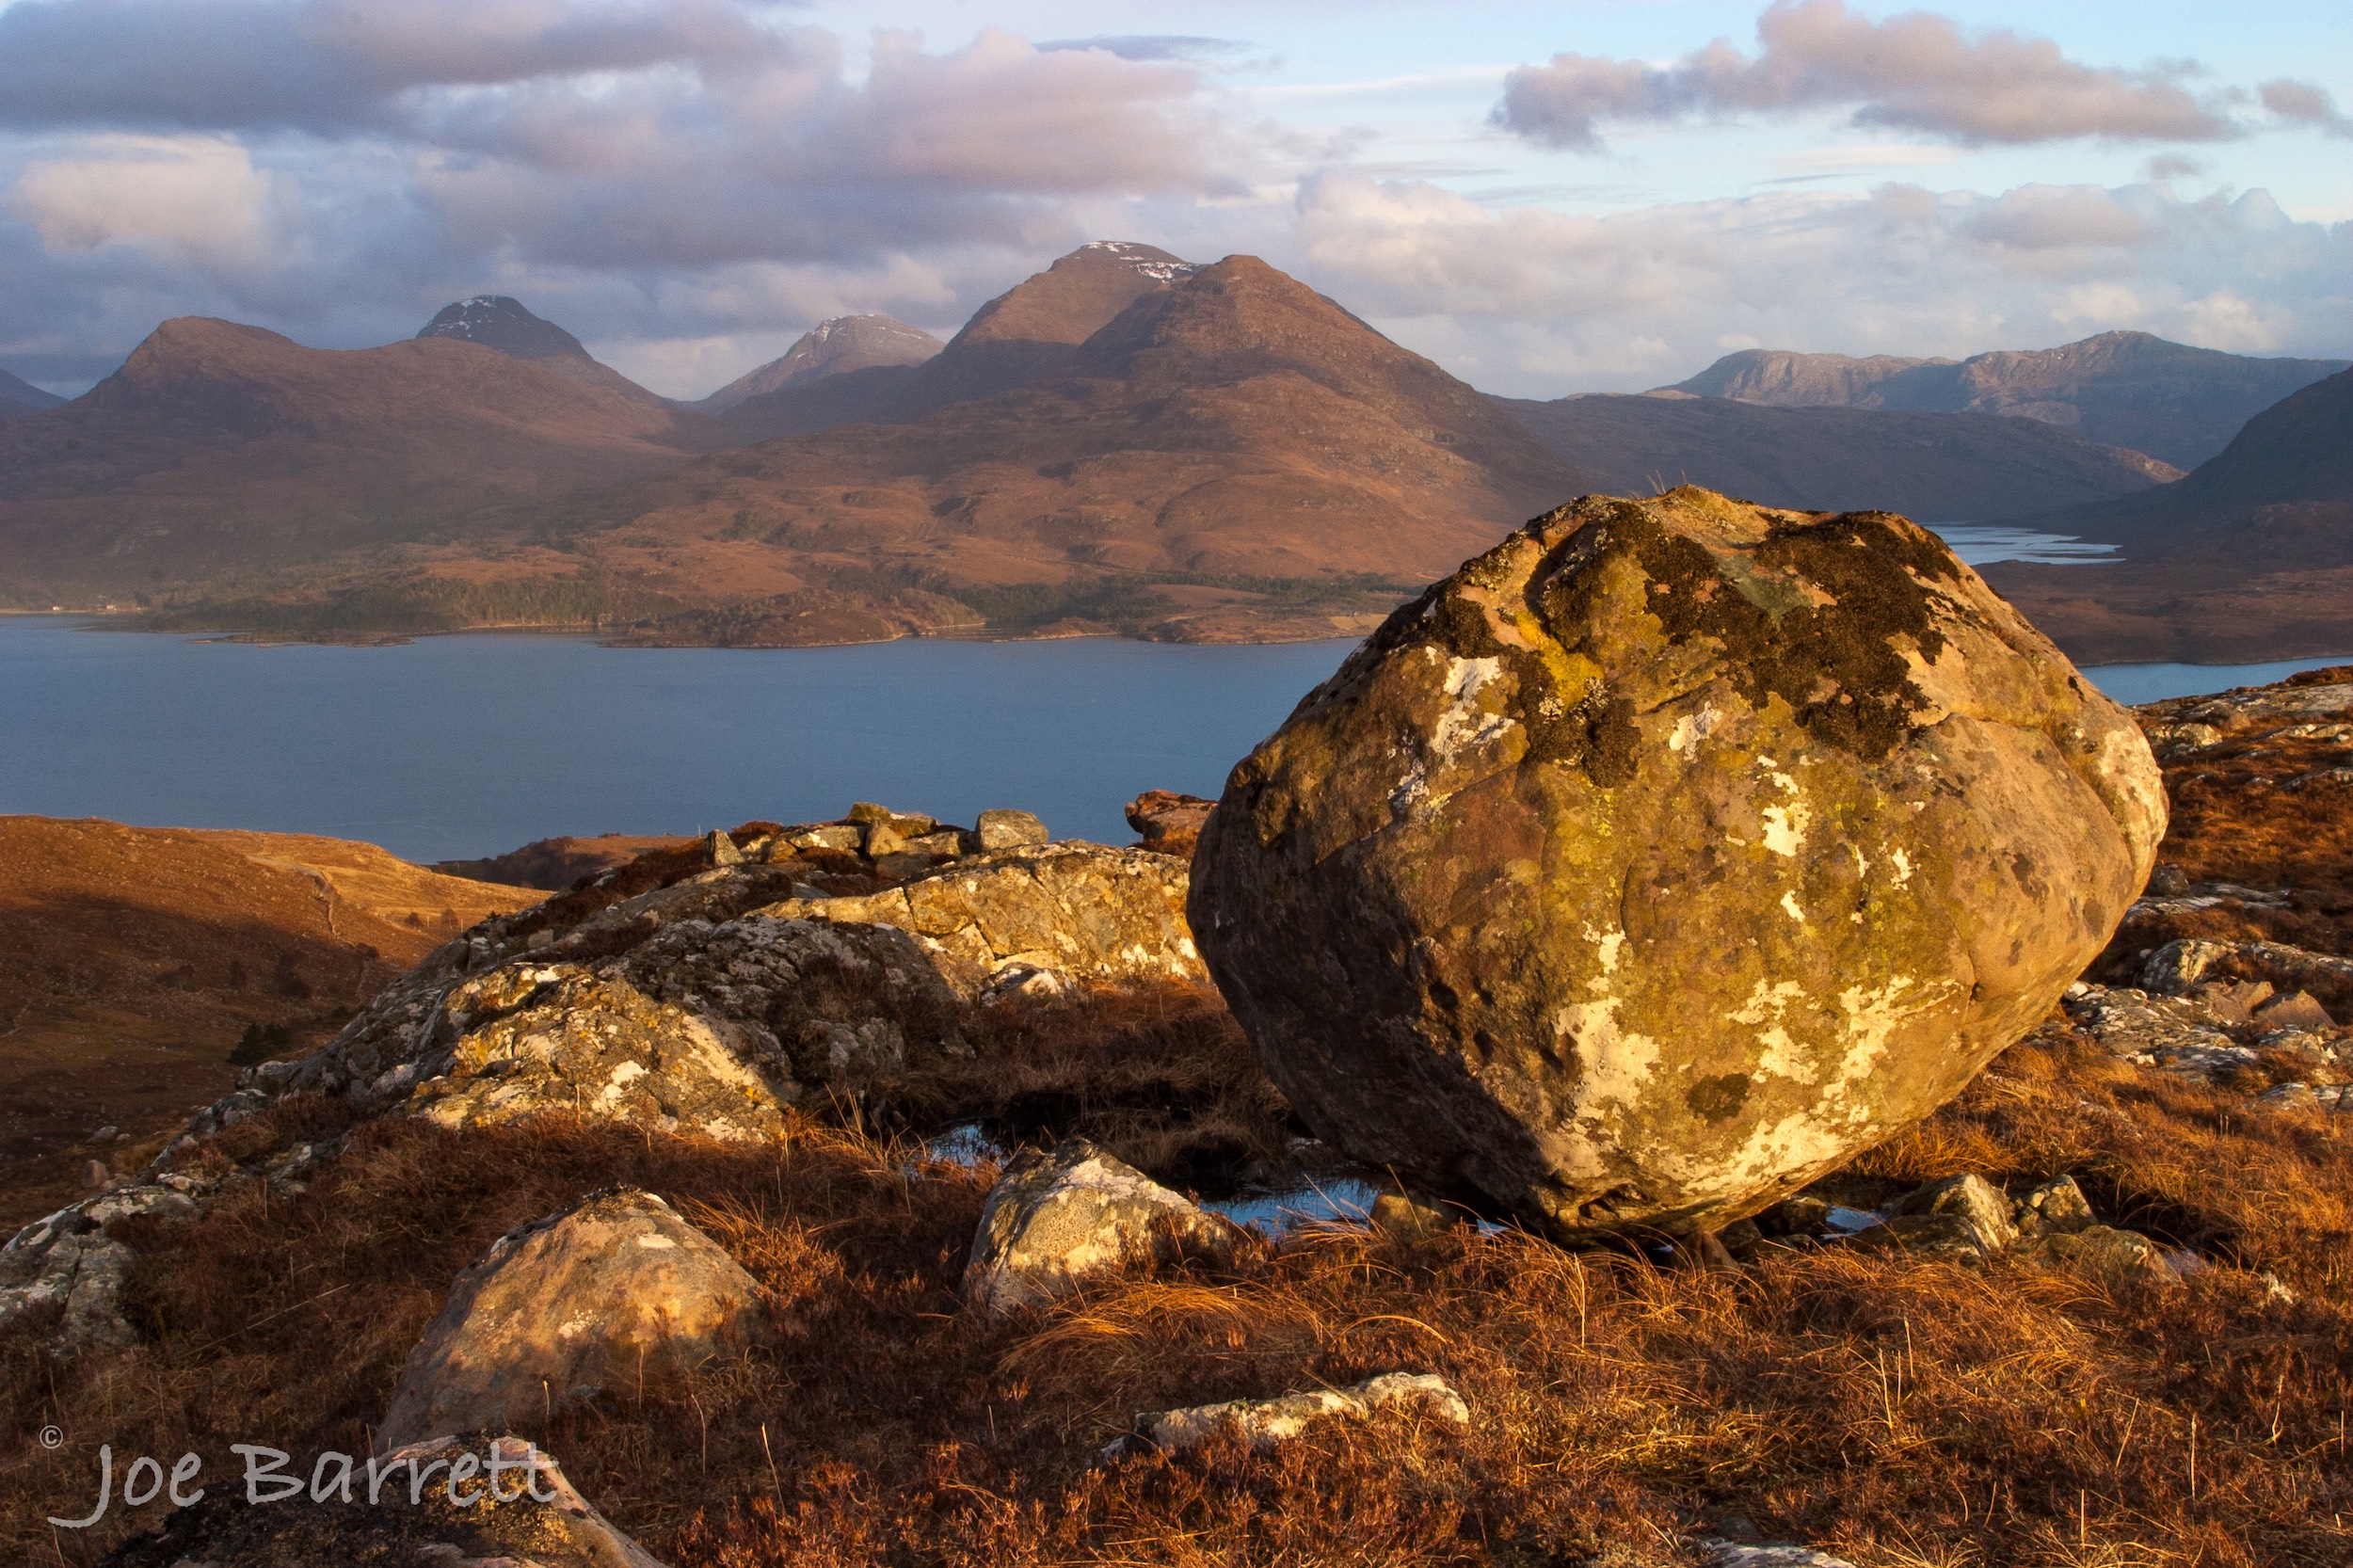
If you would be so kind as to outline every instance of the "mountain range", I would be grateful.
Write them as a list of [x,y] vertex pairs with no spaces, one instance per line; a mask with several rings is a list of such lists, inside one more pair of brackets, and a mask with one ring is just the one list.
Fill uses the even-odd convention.
[[[2079,434],[2127,418],[2195,433],[2247,389],[2309,381],[2328,361],[2248,360],[2119,333],[2036,355],[1992,355],[1962,362],[1737,354],[1675,390],[1545,401],[1490,398],[1391,342],[1343,308],[1253,257],[1198,265],[1146,245],[1097,241],[986,303],[948,343],[886,316],[840,317],[697,404],[663,398],[597,361],[574,336],[502,295],[454,302],[408,342],[364,350],[312,350],[259,328],[192,317],[164,323],[111,377],[72,403],[0,422],[0,600],[31,604],[139,596],[165,623],[352,636],[484,624],[594,624],[625,640],[741,643],[840,642],[931,631],[1121,632],[1197,641],[1353,632],[1530,514],[1583,490],[1641,493],[1686,481],[1791,508],[1884,507],[1937,522],[2060,518],[2050,528],[2122,541],[2133,561],[2314,488],[2273,456],[2182,475],[2163,458]],[[1924,372],[1961,376],[1978,411],[1856,406],[1929,397]],[[2327,409],[2264,448],[2326,440]]]
[[2218,454],[2249,419],[2300,388],[2348,367],[2345,360],[2252,358],[2175,344],[2140,331],[2113,331],[2044,351],[1993,351],[1961,361],[1877,356],[1865,359],[1760,349],[1729,354],[1692,377],[1658,391],[1781,407],[1830,407],[2025,417],[2067,428],[2096,443],[2134,449],[2186,470]]

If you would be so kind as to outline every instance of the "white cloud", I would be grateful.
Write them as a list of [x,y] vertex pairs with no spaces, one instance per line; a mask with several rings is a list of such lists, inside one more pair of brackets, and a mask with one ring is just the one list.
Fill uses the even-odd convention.
[[28,162],[16,180],[9,209],[33,226],[46,248],[59,252],[89,251],[119,243],[212,266],[249,264],[268,252],[273,187],[268,176],[255,168],[245,147],[225,138],[206,136],[163,137],[117,135],[89,138],[70,154]]

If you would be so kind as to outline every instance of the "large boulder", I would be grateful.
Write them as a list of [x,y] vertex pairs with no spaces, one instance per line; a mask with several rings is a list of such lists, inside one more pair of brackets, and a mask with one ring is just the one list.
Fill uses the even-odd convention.
[[403,1368],[379,1435],[391,1446],[480,1430],[536,1432],[549,1412],[654,1381],[656,1386],[766,1336],[758,1285],[740,1264],[654,1193],[624,1189],[590,1196],[569,1209],[510,1232],[458,1276],[442,1309]]
[[408,1446],[374,1461],[377,1496],[369,1498],[367,1457],[352,1456],[349,1469],[340,1469],[325,1455],[308,1474],[296,1468],[313,1456],[281,1456],[280,1470],[254,1483],[264,1503],[255,1507],[243,1484],[208,1484],[201,1501],[166,1515],[159,1528],[124,1543],[103,1560],[103,1568],[317,1568],[332,1563],[402,1568],[664,1568],[582,1496],[552,1458],[517,1436],[438,1438]]
[[1636,1225],[1705,1230],[1747,1215],[1928,1114],[2041,1016],[2103,944],[2148,875],[2166,818],[2158,773],[2137,728],[1932,536],[1897,516],[1773,512],[1687,488],[1644,503],[1590,496],[1545,516],[1398,612],[1234,772],[1193,860],[1193,931],[1271,1076],[1309,1123],[1353,1157],[1439,1192],[1466,1190],[1556,1235]]

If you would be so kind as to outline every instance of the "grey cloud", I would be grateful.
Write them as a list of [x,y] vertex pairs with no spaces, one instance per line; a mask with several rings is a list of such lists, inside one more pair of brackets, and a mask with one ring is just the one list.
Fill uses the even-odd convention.
[[581,266],[701,266],[754,260],[853,260],[897,248],[964,243],[1028,247],[1066,232],[1063,203],[1079,198],[1228,194],[1238,187],[1214,172],[1226,138],[1191,104],[1197,82],[1187,68],[1136,63],[1096,52],[1042,52],[1010,35],[990,32],[951,55],[928,55],[904,36],[879,38],[865,83],[852,87],[811,46],[798,59],[716,85],[648,80],[588,95],[547,83],[485,102],[459,100],[433,120],[433,143],[463,153],[432,158],[414,177],[419,197],[462,248]]
[[2153,182],[2202,177],[2206,172],[2206,166],[2197,159],[2175,153],[2164,153],[2150,157],[2142,167],[2142,177]]
[[2245,134],[2229,111],[2236,94],[2193,94],[2173,67],[2135,70],[2088,66],[2066,58],[2052,41],[1996,28],[1968,36],[1950,19],[1916,10],[1876,23],[1838,0],[1774,0],[1758,20],[1759,52],[1750,56],[1721,39],[1663,69],[1636,61],[1567,54],[1511,72],[1492,122],[1531,141],[1569,150],[1596,150],[1606,123],[1849,106],[1855,122],[1918,132],[1966,144],[2028,143],[2081,137],[2215,141]]
[[478,87],[682,63],[715,72],[735,71],[791,51],[790,40],[761,24],[758,9],[712,0],[404,0],[394,5],[350,0],[24,0],[0,11],[0,123],[39,128],[226,129],[280,125],[321,131],[384,126],[403,119],[403,99],[421,88]]
[[1048,52],[1100,50],[1125,59],[1140,61],[1188,60],[1241,53],[1250,46],[1241,40],[1186,35],[1108,35],[1040,41],[1036,48]]
[[2264,105],[2282,121],[2312,127],[2338,136],[2353,136],[2353,121],[2338,110],[2329,92],[2317,86],[2282,78],[2262,83],[2256,90]]

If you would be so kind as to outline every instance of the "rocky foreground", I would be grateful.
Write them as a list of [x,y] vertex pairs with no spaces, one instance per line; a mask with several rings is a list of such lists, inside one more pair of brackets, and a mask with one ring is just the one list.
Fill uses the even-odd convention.
[[[2148,890],[2058,1005],[1932,1117],[1714,1230],[1635,1227],[1563,1248],[1467,1193],[1404,1187],[1319,1142],[1265,1077],[1206,975],[1184,913],[1205,801],[1140,801],[1136,848],[1054,842],[1023,812],[991,812],[968,829],[876,807],[834,824],[757,825],[648,855],[458,935],[382,991],[322,1049],[255,1066],[143,1173],[28,1227],[0,1252],[0,1331],[13,1471],[0,1520],[11,1554],[123,1564],[1367,1560],[1559,1563],[2342,1563],[2353,1546],[2340,1417],[2353,1397],[2353,1100],[2352,668],[2137,714],[2161,762],[2174,823]],[[199,1455],[204,1501],[172,1512],[131,1464]],[[280,1450],[300,1496],[250,1506],[236,1443]],[[103,1443],[117,1493],[86,1529],[99,1486]]]

